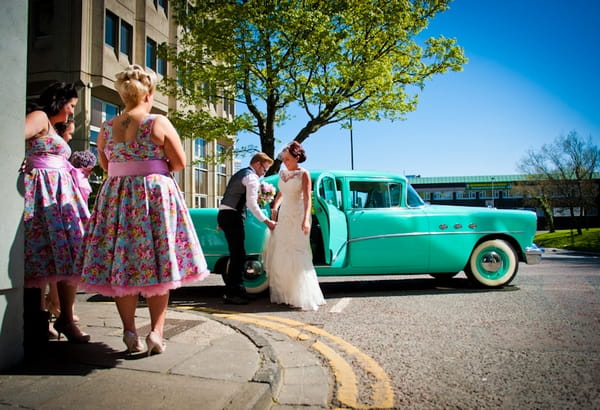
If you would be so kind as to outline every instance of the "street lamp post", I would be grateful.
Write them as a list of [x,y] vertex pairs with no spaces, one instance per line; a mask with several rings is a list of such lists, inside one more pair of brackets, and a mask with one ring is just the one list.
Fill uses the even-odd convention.
[[494,182],[495,178],[493,177],[491,177],[491,181],[492,187],[491,186],[492,196],[492,208],[496,207],[495,206],[495,199]]
[[352,119],[350,116],[349,120],[350,130],[350,147],[351,165],[351,169],[354,170],[354,164],[353,145],[353,134]]

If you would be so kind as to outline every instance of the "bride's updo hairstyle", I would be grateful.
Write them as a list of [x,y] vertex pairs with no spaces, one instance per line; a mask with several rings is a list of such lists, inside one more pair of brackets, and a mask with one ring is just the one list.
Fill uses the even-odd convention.
[[125,104],[129,106],[134,106],[141,102],[146,94],[153,94],[157,80],[156,74],[150,70],[146,70],[139,65],[135,64],[134,65],[130,65],[123,71],[117,74],[116,77],[115,87]]
[[283,151],[287,151],[290,155],[297,159],[298,163],[302,163],[302,162],[306,161],[306,156],[305,151],[302,147],[301,144],[296,141],[293,141],[287,145],[283,150]]

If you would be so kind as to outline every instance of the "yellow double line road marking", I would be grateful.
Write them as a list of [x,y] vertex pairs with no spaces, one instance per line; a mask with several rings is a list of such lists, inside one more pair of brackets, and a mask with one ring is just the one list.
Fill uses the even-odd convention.
[[[178,308],[203,311],[210,313],[218,317],[251,324],[271,329],[286,335],[291,338],[304,341],[311,340],[311,334],[317,337],[310,346],[327,359],[332,369],[338,386],[336,396],[340,403],[351,408],[389,408],[393,407],[394,394],[389,377],[375,360],[341,338],[332,335],[320,328],[300,322],[275,316],[234,312],[203,308],[178,306]],[[350,364],[327,343],[332,344],[354,358],[361,367],[372,376],[369,380],[373,380],[370,385],[371,397],[371,404],[358,403],[359,392],[357,378]]]

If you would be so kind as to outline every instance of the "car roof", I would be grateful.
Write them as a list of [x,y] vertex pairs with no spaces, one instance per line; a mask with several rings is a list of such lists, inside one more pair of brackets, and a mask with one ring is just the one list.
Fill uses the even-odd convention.
[[357,177],[377,178],[386,179],[406,180],[405,176],[398,174],[389,172],[368,170],[309,170],[312,180],[324,173],[329,173],[336,177],[348,178]]

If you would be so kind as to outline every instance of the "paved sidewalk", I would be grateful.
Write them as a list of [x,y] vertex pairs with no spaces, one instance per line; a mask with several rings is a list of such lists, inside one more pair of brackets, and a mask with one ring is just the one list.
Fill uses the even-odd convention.
[[[307,345],[242,324],[215,317],[205,312],[169,309],[165,328],[166,350],[163,354],[147,357],[146,352],[127,356],[122,339],[121,324],[114,303],[92,302],[89,295],[79,295],[76,308],[83,330],[91,335],[91,343],[82,345],[71,344],[63,340],[49,342],[47,352],[37,360],[28,360],[17,367],[0,375],[0,408],[51,409],[217,409],[326,409],[330,401],[331,379],[327,369]],[[144,307],[137,310],[139,334],[145,336],[149,331],[148,310]]]

